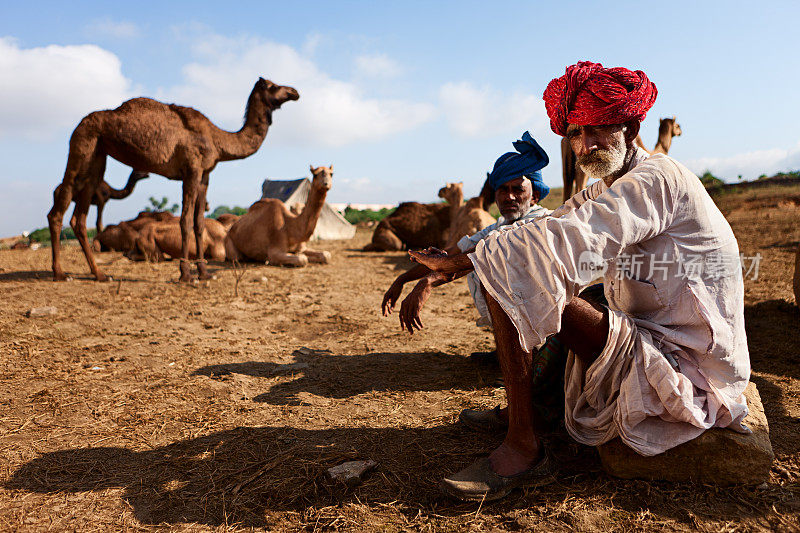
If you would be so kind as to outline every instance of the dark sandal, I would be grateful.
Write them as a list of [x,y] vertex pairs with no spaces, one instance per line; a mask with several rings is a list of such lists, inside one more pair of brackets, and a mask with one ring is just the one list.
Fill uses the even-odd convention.
[[530,468],[518,474],[511,476],[502,476],[493,471],[489,457],[480,459],[465,469],[443,479],[438,487],[447,495],[457,499],[472,501],[490,501],[502,498],[509,494],[513,489],[520,487],[533,487],[546,485],[555,481],[555,464],[546,451],[541,460]]

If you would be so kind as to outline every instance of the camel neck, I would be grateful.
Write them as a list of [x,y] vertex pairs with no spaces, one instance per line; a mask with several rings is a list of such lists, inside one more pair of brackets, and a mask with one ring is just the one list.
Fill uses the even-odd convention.
[[246,111],[245,121],[241,129],[235,133],[219,129],[216,133],[215,144],[220,154],[220,161],[243,159],[253,154],[259,149],[267,134],[271,121],[272,110],[265,104],[251,95]]
[[312,183],[305,206],[295,220],[297,229],[302,232],[301,239],[301,243],[310,239],[314,231],[326,198],[327,190],[317,187]]
[[672,128],[670,127],[659,128],[659,133],[657,142],[652,153],[659,153],[668,154],[671,144],[673,135],[672,134]]

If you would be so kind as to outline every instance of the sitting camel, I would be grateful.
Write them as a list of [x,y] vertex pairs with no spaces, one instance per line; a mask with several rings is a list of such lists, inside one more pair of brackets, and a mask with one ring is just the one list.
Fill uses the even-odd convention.
[[[180,259],[182,251],[182,238],[179,220],[175,219],[159,222],[155,221],[145,225],[138,231],[134,248],[125,254],[132,260],[160,261],[166,258]],[[224,241],[229,229],[217,220],[206,217],[202,237],[203,249],[203,258],[218,261],[225,261],[225,246]],[[189,247],[189,255],[192,260],[200,259],[197,254],[195,243],[190,240]]]
[[307,249],[307,243],[313,233],[332,183],[333,167],[311,167],[312,182],[306,203],[298,214],[294,214],[282,201],[272,198],[262,199],[254,203],[230,228],[224,241],[224,247],[228,261],[249,261],[266,262],[271,265],[304,267],[310,262],[326,264],[331,260],[330,252]]
[[460,209],[454,220],[451,223],[449,232],[450,236],[445,248],[448,249],[456,245],[461,238],[466,235],[472,235],[497,221],[484,207],[485,198],[479,195],[468,200]]
[[135,246],[135,242],[140,230],[145,226],[154,222],[177,221],[177,217],[168,212],[163,212],[159,211],[153,212],[143,211],[138,214],[136,218],[129,221],[124,221],[119,224],[109,226],[98,232],[93,241],[93,250],[98,251],[110,251],[108,250],[127,252],[133,250]]
[[444,248],[449,239],[449,230],[452,219],[460,208],[463,200],[462,183],[449,183],[439,191],[439,197],[447,199],[449,203],[424,204],[417,202],[403,202],[389,215],[379,222],[373,233],[371,243],[364,247],[362,251],[399,251],[405,249],[418,249],[430,247]]
[[[440,190],[439,196],[446,199],[451,205],[451,221],[448,231],[448,237],[445,249],[453,248],[464,235],[471,235],[497,221],[484,207],[486,200],[488,178],[480,195],[472,198],[462,205],[463,194],[461,183],[453,184],[448,183],[446,187]],[[489,185],[488,189],[493,193],[493,189]],[[488,201],[493,202],[493,195]]]
[[[561,141],[562,168],[563,184],[563,196],[564,202],[574,194],[586,187],[588,179],[576,162],[576,158],[565,136]],[[679,136],[683,133],[674,115],[672,118],[660,119],[658,139],[653,150],[649,150],[645,147],[640,135],[635,139],[635,143],[646,151],[651,154],[659,153],[668,154],[673,136]]]

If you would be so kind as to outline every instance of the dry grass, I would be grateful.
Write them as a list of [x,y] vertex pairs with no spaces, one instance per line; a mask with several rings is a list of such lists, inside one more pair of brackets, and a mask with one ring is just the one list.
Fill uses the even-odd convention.
[[[237,531],[251,528],[274,531],[463,531],[467,530],[620,531],[798,531],[800,463],[800,361],[796,338],[800,314],[791,302],[792,248],[798,240],[798,212],[780,196],[723,198],[743,252],[763,254],[762,278],[746,282],[748,333],[756,383],[764,400],[777,459],[767,486],[731,488],[615,480],[602,473],[594,451],[561,438],[550,443],[562,467],[557,482],[539,490],[517,491],[501,503],[463,504],[447,499],[436,490],[439,479],[497,446],[501,437],[474,434],[453,423],[460,408],[492,406],[503,400],[503,390],[491,387],[495,374],[471,365],[463,356],[492,346],[487,332],[477,329],[465,285],[458,283],[438,289],[423,313],[426,330],[410,338],[399,332],[395,318],[379,319],[378,309],[384,289],[407,264],[403,254],[366,254],[355,250],[370,238],[360,230],[354,242],[325,244],[333,253],[333,264],[296,270],[250,265],[246,271],[213,264],[218,280],[196,286],[176,284],[177,264],[132,263],[110,252],[99,257],[116,282],[102,285],[87,279],[79,249],[66,249],[67,270],[78,275],[74,283],[50,283],[48,250],[0,251],[0,355],[0,530],[104,530]],[[324,470],[349,459],[373,459],[380,464],[361,486],[350,489],[327,480]],[[60,310],[56,317],[25,319],[27,308],[52,304]]]

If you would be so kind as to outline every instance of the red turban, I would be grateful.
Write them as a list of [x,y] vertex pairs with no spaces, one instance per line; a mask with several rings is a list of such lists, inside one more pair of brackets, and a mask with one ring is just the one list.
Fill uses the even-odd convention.
[[656,100],[657,88],[642,71],[632,71],[622,67],[610,68],[603,68],[601,64],[584,61],[568,67],[564,76],[552,80],[548,85],[543,96],[552,131],[564,137],[568,123],[580,125],[603,125],[618,124],[633,120],[642,121]]

